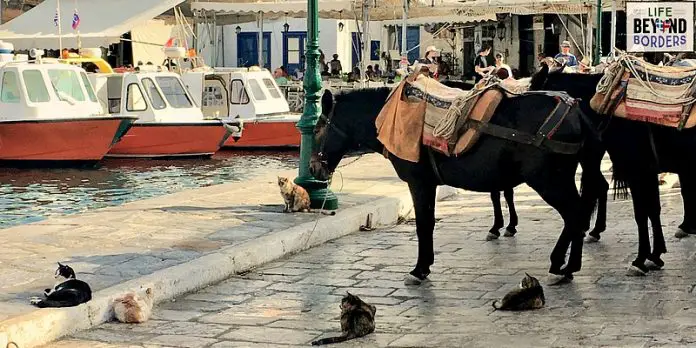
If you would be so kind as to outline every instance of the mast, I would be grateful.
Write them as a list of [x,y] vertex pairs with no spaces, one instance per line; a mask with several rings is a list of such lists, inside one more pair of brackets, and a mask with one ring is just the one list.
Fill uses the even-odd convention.
[[60,0],[56,0],[56,4],[57,10],[56,8],[57,24],[58,28],[59,48],[59,55],[62,55],[63,48],[62,37],[61,15],[60,8]]

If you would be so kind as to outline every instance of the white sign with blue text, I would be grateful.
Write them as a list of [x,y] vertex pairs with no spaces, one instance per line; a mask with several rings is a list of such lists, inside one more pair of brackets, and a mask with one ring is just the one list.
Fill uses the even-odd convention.
[[694,45],[694,1],[681,1],[679,2],[626,2],[627,30],[627,52],[692,52]]

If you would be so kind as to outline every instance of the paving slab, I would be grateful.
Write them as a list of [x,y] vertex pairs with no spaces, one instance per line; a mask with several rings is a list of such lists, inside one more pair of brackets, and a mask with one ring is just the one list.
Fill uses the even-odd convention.
[[[367,232],[358,232],[267,264],[242,275],[233,276],[223,282],[155,308],[155,319],[141,326],[111,323],[48,345],[44,348],[73,347],[165,347],[189,347],[191,341],[206,347],[306,347],[313,339],[339,334],[339,301],[345,291],[363,295],[363,299],[377,306],[376,333],[335,346],[342,347],[581,347],[588,346],[629,347],[696,346],[696,312],[693,290],[696,286],[696,274],[688,265],[693,261],[696,238],[676,239],[671,235],[682,218],[682,203],[678,190],[666,188],[662,194],[662,214],[668,251],[664,256],[666,267],[645,277],[629,277],[624,272],[637,251],[637,235],[630,201],[608,201],[608,228],[599,243],[585,245],[582,269],[571,284],[544,288],[548,305],[543,309],[525,312],[494,311],[490,304],[517,285],[526,271],[544,280],[549,264],[549,255],[562,226],[560,216],[553,211],[528,188],[522,185],[516,191],[518,213],[520,218],[519,232],[515,237],[486,242],[485,237],[492,219],[492,209],[482,209],[489,195],[466,192],[438,203],[435,236],[436,254],[430,282],[420,287],[405,286],[401,280],[415,262],[417,246],[413,224],[408,223]],[[209,304],[221,304],[219,296],[241,296],[245,296],[223,308],[210,310]],[[149,335],[167,335],[167,341],[158,342],[151,336],[140,336],[143,332]],[[194,336],[205,337],[204,341],[195,341]]]
[[[400,215],[412,213],[406,185],[397,178],[391,165],[379,155],[364,155],[357,161],[347,157],[331,187],[339,197],[340,208],[335,217],[313,213],[282,214],[283,203],[277,187],[277,175],[295,177],[296,171],[269,173],[247,181],[187,190],[164,196],[78,214],[52,218],[41,222],[0,230],[6,248],[12,252],[0,253],[0,346],[7,338],[21,341],[22,348],[44,343],[66,334],[91,327],[111,318],[110,305],[113,298],[126,291],[144,286],[154,286],[156,302],[191,291],[287,254],[296,252],[355,231],[372,213],[376,225],[394,223]],[[89,282],[96,297],[86,305],[65,309],[36,309],[28,304],[28,298],[41,294],[44,289],[53,285],[56,262],[69,264],[77,271],[78,278]],[[206,310],[217,311],[248,299],[245,292],[216,294],[216,302],[210,302]],[[285,269],[269,270],[269,277],[301,276],[307,270],[289,267]],[[171,340],[172,333],[165,332],[156,337],[150,337],[149,344],[165,344]],[[169,312],[162,319],[184,318],[192,313],[180,314]],[[441,190],[441,198],[454,193]],[[308,280],[306,286],[322,287]],[[353,284],[344,282],[335,285],[349,286]],[[367,268],[358,266],[356,273]]]

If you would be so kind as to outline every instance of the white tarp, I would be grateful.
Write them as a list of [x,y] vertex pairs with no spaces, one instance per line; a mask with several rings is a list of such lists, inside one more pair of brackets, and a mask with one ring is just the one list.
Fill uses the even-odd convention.
[[[132,29],[131,32],[133,61],[136,65],[139,61],[144,64],[151,62],[156,65],[162,64],[166,57],[162,46],[172,37],[177,33],[176,26],[167,24],[162,20],[153,19]],[[188,46],[192,46],[191,41]]]
[[121,35],[165,12],[185,0],[45,0],[34,8],[0,27],[0,40],[14,44],[16,50],[36,48],[53,49],[59,49],[58,27],[54,23],[58,2],[60,6],[63,47],[72,48],[77,48],[77,32],[72,29],[73,16],[76,9],[80,19],[79,28],[81,47],[100,47],[119,42]]

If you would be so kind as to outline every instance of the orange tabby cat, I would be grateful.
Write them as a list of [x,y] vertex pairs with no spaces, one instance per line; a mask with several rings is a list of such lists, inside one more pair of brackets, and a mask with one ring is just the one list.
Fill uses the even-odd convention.
[[121,322],[126,323],[142,323],[148,320],[152,313],[153,301],[153,293],[152,288],[147,288],[144,293],[144,295],[132,292],[114,300],[114,310],[116,319]]
[[[308,192],[302,187],[294,183],[288,178],[278,176],[278,184],[285,203],[285,207],[283,212],[313,212],[310,208],[310,198]],[[322,214],[329,215],[335,215],[334,211],[330,212],[322,212]]]

